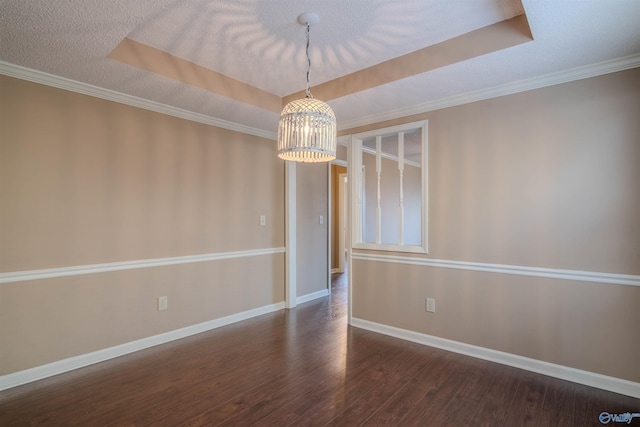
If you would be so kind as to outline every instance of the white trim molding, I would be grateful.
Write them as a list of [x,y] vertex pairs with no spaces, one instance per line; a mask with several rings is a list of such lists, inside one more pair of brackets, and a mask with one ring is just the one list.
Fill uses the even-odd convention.
[[285,300],[286,308],[294,308],[296,305],[297,281],[297,229],[296,225],[297,221],[297,193],[296,162],[285,162],[285,243],[286,247],[285,264]]
[[225,129],[273,140],[277,139],[276,133],[243,125],[203,114],[194,112],[138,97],[61,77],[40,71],[0,61],[0,74],[57,88],[143,109]]
[[188,263],[214,261],[219,260],[285,253],[285,248],[281,247],[279,248],[271,248],[229,252],[215,253],[196,255],[148,259],[118,262],[75,266],[23,271],[10,272],[0,273],[0,284],[5,283],[53,278],[125,270],[182,264]]
[[324,289],[319,291],[300,296],[296,298],[296,302],[297,304],[301,304],[307,302],[320,298],[322,298],[329,295],[329,291],[328,289]]
[[198,324],[134,341],[97,351],[69,358],[44,365],[5,375],[0,376],[0,391],[94,364],[141,350],[204,332],[234,323],[284,309],[284,301],[227,316]]
[[338,131],[342,131],[385,121],[429,112],[437,110],[518,93],[597,76],[630,69],[640,67],[640,53],[571,69],[547,74],[542,76],[522,80],[511,83],[431,101],[374,115],[346,121],[339,121]]
[[442,338],[356,318],[352,318],[350,325],[363,329],[428,346],[522,369],[557,378],[630,396],[640,399],[640,383],[555,364],[495,350]]
[[640,275],[632,275],[574,270],[569,270],[533,267],[510,265],[470,262],[413,257],[354,252],[351,259],[370,261],[433,267],[507,274],[538,277],[601,283],[634,286],[640,286]]
[[[428,119],[409,123],[367,131],[351,135],[351,143],[349,153],[350,182],[351,206],[352,213],[350,222],[352,247],[356,249],[427,254],[428,250],[428,215],[423,214],[428,211]],[[421,175],[420,184],[421,204],[420,239],[420,245],[405,245],[403,241],[403,225],[404,210],[402,202],[403,184],[404,156],[399,156],[402,161],[398,162],[399,190],[400,199],[393,202],[400,202],[399,209],[397,216],[399,226],[396,244],[382,244],[382,207],[384,203],[381,196],[382,176],[382,137],[397,134],[398,151],[403,150],[401,143],[404,132],[419,130],[421,137],[421,159],[420,163]],[[364,146],[364,140],[375,137],[376,142],[375,157],[375,173],[377,177],[377,184],[372,189],[375,208],[375,238],[365,239],[365,216],[366,205],[365,186],[365,174],[367,173],[362,154],[367,151]]]
[[[623,57],[523,80],[494,87],[444,98],[357,119],[339,122],[338,131],[344,130],[441,109],[545,87],[630,69],[640,67],[640,55],[636,54]],[[40,71],[5,62],[0,60],[0,74],[107,100],[196,122],[273,140],[277,139],[276,133],[243,125],[203,114],[197,113],[138,97],[61,77]]]

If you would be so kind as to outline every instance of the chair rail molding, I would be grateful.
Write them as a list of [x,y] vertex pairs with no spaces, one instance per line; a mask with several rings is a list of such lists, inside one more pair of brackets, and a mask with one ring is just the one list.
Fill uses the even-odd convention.
[[458,261],[390,255],[353,252],[352,260],[359,260],[402,264],[431,267],[466,270],[517,275],[580,281],[633,286],[640,286],[640,275],[633,275],[573,270],[556,269],[511,265]]
[[273,248],[257,249],[229,252],[212,253],[196,255],[136,260],[118,262],[73,266],[43,269],[0,273],[0,284],[24,281],[79,275],[100,273],[114,271],[144,268],[210,261],[284,253],[285,247]]

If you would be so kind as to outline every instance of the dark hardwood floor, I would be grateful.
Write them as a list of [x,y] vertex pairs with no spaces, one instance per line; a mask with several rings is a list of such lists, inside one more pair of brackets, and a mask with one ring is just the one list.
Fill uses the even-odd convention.
[[[309,426],[313,425],[352,426],[360,425],[441,426],[445,425],[500,426],[601,426],[597,416],[604,411],[611,413],[640,412],[640,400],[420,345],[346,326],[346,285],[343,276],[334,276],[332,296],[304,304],[291,311],[283,310],[12,389],[0,393],[0,426],[249,426]],[[631,423],[640,425],[640,418]]]

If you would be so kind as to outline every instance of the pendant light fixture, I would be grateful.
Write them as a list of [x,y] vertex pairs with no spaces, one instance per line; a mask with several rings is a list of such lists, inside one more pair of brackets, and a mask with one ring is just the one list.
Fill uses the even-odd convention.
[[282,111],[279,122],[278,133],[278,157],[288,161],[307,162],[328,162],[336,159],[336,120],[334,112],[328,104],[313,98],[310,91],[309,75],[311,64],[309,53],[309,42],[310,26],[316,24],[319,20],[319,16],[314,13],[303,13],[298,18],[298,22],[306,27],[307,86],[305,98],[289,102]]

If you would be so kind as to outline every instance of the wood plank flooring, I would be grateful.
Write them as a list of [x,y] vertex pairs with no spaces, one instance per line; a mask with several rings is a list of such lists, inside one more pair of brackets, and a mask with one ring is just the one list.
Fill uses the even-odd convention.
[[[640,412],[640,400],[400,340],[346,326],[346,286],[343,276],[334,276],[332,296],[300,305],[294,310],[273,313],[16,388],[0,392],[0,426],[274,426],[427,426],[525,426],[599,426],[598,415],[604,411],[611,413]],[[631,423],[640,425],[639,418]]]

